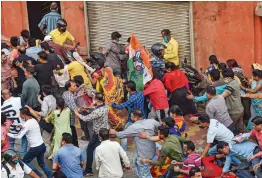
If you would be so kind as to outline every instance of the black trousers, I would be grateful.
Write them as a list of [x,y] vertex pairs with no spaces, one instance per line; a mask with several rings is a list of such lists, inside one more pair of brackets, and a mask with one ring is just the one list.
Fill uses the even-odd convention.
[[95,150],[97,146],[99,146],[101,142],[100,141],[97,133],[94,132],[92,140],[91,139],[87,147],[87,159],[85,172],[90,173],[92,172],[92,165],[94,156],[93,153],[94,155],[94,150]]
[[70,126],[72,134],[73,141],[73,145],[77,147],[80,147],[78,145],[78,141],[77,134],[75,126]]

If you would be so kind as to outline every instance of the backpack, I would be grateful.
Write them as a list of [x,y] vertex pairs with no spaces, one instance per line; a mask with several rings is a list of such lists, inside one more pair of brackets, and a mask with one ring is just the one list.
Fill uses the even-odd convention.
[[[10,170],[7,166],[6,163],[1,166],[6,170],[7,174],[7,177],[9,178],[10,174],[11,174]],[[24,163],[23,162],[19,160],[19,164],[21,167],[23,171],[24,169]]]

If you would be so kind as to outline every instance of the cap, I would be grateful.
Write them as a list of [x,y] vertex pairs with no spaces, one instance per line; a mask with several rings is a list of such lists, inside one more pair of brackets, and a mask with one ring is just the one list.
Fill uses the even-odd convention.
[[44,37],[44,41],[52,41],[53,40],[51,36],[49,35],[48,35]]

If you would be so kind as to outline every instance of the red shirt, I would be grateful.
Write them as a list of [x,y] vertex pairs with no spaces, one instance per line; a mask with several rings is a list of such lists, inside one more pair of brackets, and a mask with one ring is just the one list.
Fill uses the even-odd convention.
[[170,72],[165,74],[162,80],[163,80],[165,87],[171,92],[175,91],[176,89],[184,87],[188,84],[188,80],[186,76],[183,71],[182,71],[178,69],[177,69],[175,70],[174,70]]
[[215,159],[214,156],[210,156],[208,157],[202,158],[202,163],[204,167],[204,171],[202,173],[203,178],[211,178],[220,177],[222,173],[222,168],[217,165],[214,163]]
[[[253,128],[250,132],[250,138],[252,139],[256,138],[259,146],[262,151],[262,132],[262,131],[259,132],[254,129]],[[261,150],[258,155],[262,157],[262,152]]]
[[149,96],[151,103],[155,111],[156,110],[160,110],[167,109],[169,107],[168,102],[168,100],[166,92],[163,84],[160,80],[156,79],[155,79],[148,83],[146,84],[143,92],[145,96]]

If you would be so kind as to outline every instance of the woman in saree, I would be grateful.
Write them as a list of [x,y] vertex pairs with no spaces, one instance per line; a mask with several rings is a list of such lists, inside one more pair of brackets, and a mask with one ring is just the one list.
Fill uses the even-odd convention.
[[111,127],[120,130],[124,128],[127,117],[126,113],[125,115],[123,111],[124,110],[116,110],[111,107],[111,104],[116,103],[116,104],[120,104],[121,103],[123,98],[124,98],[124,91],[122,79],[119,77],[114,76],[113,73],[112,69],[109,67],[105,67],[107,68],[102,69],[102,79],[100,80],[100,84],[102,88],[105,98],[105,102],[107,105],[109,109],[109,114],[108,116]]
[[50,148],[50,155],[49,159],[52,159],[54,156],[56,152],[60,147],[61,146],[62,134],[65,133],[70,133],[71,135],[70,121],[71,113],[70,109],[65,106],[65,102],[63,98],[58,98],[56,102],[57,104],[57,109],[50,113],[45,119],[46,122],[48,123],[52,123],[54,126],[54,132],[52,142]]
[[[254,69],[252,73],[253,77],[252,86],[251,84],[251,89],[246,88],[242,86],[241,87],[245,92],[250,93],[255,93],[257,94],[262,93],[262,71],[257,69]],[[248,129],[251,130],[252,128],[252,124],[251,120],[255,117],[258,116],[262,116],[262,111],[261,107],[262,103],[262,99],[256,98],[252,98],[254,99],[251,99],[252,104],[251,105],[251,117],[248,123]]]

